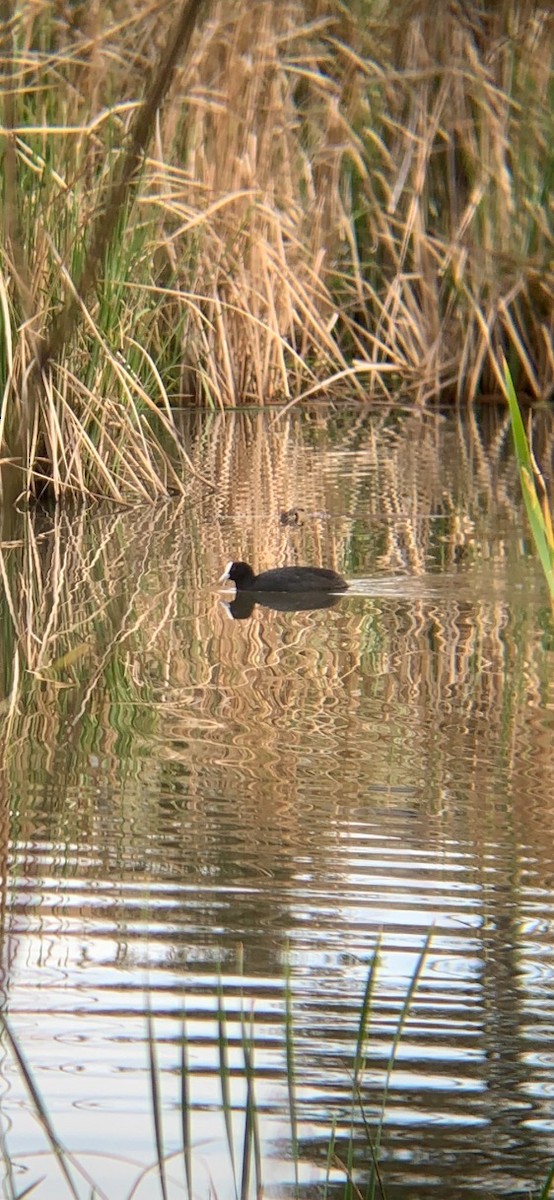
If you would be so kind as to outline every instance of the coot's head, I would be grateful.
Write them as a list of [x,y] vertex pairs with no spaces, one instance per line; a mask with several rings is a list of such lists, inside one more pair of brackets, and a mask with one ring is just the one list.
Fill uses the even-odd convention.
[[242,561],[229,563],[219,581],[221,583],[229,581],[234,582],[237,588],[242,588],[250,586],[255,578],[254,573],[250,565]]

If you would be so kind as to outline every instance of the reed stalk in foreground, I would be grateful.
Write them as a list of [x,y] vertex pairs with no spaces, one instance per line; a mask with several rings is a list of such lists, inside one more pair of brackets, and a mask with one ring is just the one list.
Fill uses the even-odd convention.
[[[372,1130],[364,1110],[362,1094],[366,1044],[371,1020],[371,1004],[376,978],[377,954],[372,959],[360,1012],[353,1065],[351,1126],[344,1153],[336,1143],[336,1117],[331,1117],[331,1129],[327,1150],[327,1175],[324,1185],[324,1194],[342,1195],[343,1200],[373,1199],[386,1200],[387,1190],[379,1159],[388,1089],[397,1052],[410,1017],[410,1012],[424,967],[431,939],[429,934],[420,953],[411,979],[391,1046],[383,1094],[382,1109],[376,1130]],[[246,1094],[243,1109],[243,1133],[240,1175],[237,1179],[233,1140],[228,1140],[231,1168],[230,1186],[225,1195],[246,1200],[252,1194],[251,1179],[255,1181],[254,1195],[264,1197],[263,1163],[255,1095],[256,1071],[253,1056],[254,1023],[248,1023],[242,1009],[238,1041],[242,1046]],[[82,1167],[76,1154],[68,1151],[61,1143],[22,1049],[5,1015],[0,1014],[0,1024],[25,1084],[35,1115],[45,1134],[61,1172],[69,1196],[76,1200],[80,1192],[74,1176],[83,1180],[99,1200],[109,1200],[109,1196],[95,1184],[89,1173]],[[157,1058],[154,1022],[149,1007],[146,1012],[148,1067],[153,1125],[155,1132],[156,1162],[140,1171],[128,1194],[130,1200],[147,1176],[157,1175],[163,1200],[168,1196],[167,1168],[179,1161],[179,1152],[166,1156],[163,1146],[162,1078]],[[192,1167],[195,1151],[190,1120],[190,1073],[186,1030],[183,1025],[183,1049],[184,1077],[181,1090],[187,1097],[187,1115],[183,1129],[186,1134],[181,1150],[188,1195],[193,1196]],[[293,1004],[289,993],[286,998],[286,1012],[283,1016],[286,1051],[285,1069],[288,1077],[294,1052]],[[232,1137],[232,1102],[227,1090],[227,1066],[219,1065],[228,1139]],[[303,1158],[301,1145],[294,1134],[291,1148],[298,1186],[298,1169]],[[547,1200],[554,1176],[553,1165],[535,1200]],[[367,1159],[363,1172],[354,1165],[354,1151],[362,1149],[365,1136]],[[219,1009],[217,1019],[227,1047],[229,1040],[224,1009]],[[331,1184],[331,1169],[339,1170],[344,1179],[341,1193],[336,1183]],[[291,1114],[291,1130],[300,1120],[300,1112]],[[362,1118],[361,1125],[355,1121],[359,1112]],[[289,992],[290,982],[285,980],[285,990]],[[287,1093],[292,1094],[290,1076]],[[9,1151],[4,1143],[4,1156]]]
[[[117,500],[124,499],[119,482],[122,464],[139,454],[138,471],[130,470],[136,486],[146,497],[150,486],[155,492],[168,469],[176,484],[180,479],[173,463],[184,455],[175,436],[169,404],[162,402],[157,421],[162,437],[151,428],[141,430],[144,414],[151,406],[149,397],[142,392],[142,412],[136,412],[134,380],[119,369],[131,418],[124,435],[121,453],[117,450],[117,421],[98,418],[80,402],[78,381],[65,404],[47,368],[65,350],[79,321],[92,324],[86,306],[101,267],[105,264],[119,228],[119,237],[125,232],[141,166],[162,103],[170,85],[178,59],[186,51],[205,0],[184,0],[153,73],[143,101],[137,105],[128,137],[128,146],[104,187],[100,189],[90,235],[76,280],[71,277],[52,245],[51,250],[69,297],[54,316],[47,315],[41,343],[37,342],[36,325],[45,321],[40,309],[33,313],[30,273],[17,194],[18,186],[15,144],[17,68],[14,39],[8,42],[10,74],[5,101],[5,201],[6,267],[10,271],[32,341],[20,393],[9,387],[13,364],[9,335],[10,317],[6,293],[2,291],[8,373],[0,431],[0,443],[9,449],[8,471],[0,472],[0,483],[9,501],[20,491],[53,489],[56,497],[68,489],[88,492],[90,472],[82,461],[93,459],[100,488]],[[7,38],[12,38],[12,28],[17,24],[16,13],[10,9],[9,0],[4,0]],[[17,485],[17,471],[27,476],[26,488]],[[167,443],[175,442],[170,456],[162,442],[164,431]],[[104,346],[115,367],[114,348]],[[98,452],[98,433],[105,444]]]

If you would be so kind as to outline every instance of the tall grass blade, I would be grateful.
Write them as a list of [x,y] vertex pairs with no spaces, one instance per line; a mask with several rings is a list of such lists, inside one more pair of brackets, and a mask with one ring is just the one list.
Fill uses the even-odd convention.
[[[514,385],[507,362],[504,359],[504,383],[510,410],[514,443],[524,501],[533,538],[549,588],[552,604],[554,608],[554,539],[551,516],[544,482],[531,451],[525,431]],[[543,499],[542,506],[539,499],[538,488],[540,488]]]
[[240,1200],[248,1200],[249,1189],[252,1169],[252,1155],[254,1159],[255,1183],[255,1191],[257,1196],[262,1195],[262,1181],[261,1152],[258,1117],[255,1096],[255,1078],[253,1054],[252,1049],[254,1042],[252,1031],[248,1032],[243,1014],[242,1021],[242,1034],[243,1052],[246,1083],[245,1120],[241,1183]]
[[554,1162],[548,1173],[544,1184],[538,1197],[538,1200],[550,1200],[552,1193],[552,1186],[554,1183]]
[[370,1152],[372,1163],[372,1170],[370,1173],[366,1190],[366,1196],[367,1200],[374,1194],[376,1180],[381,1200],[386,1200],[386,1195],[384,1186],[380,1171],[378,1155],[374,1143],[373,1135],[366,1116],[360,1091],[358,1091],[358,1101],[367,1142]]
[[[44,1181],[45,1177],[40,1177],[40,1178],[27,1186],[23,1191],[18,1193],[16,1198],[14,1195],[14,1200],[27,1200],[25,1199],[33,1194],[41,1185]],[[96,1194],[93,1190],[91,1194],[91,1200],[93,1200]]]
[[417,989],[422,974],[434,931],[430,930],[426,937],[415,967],[406,996],[403,1003],[392,1044],[388,1063],[383,1097],[382,1112],[384,1116],[390,1081],[398,1049],[410,1011],[411,1005]]
[[218,1011],[217,1015],[218,1033],[219,1069],[223,1113],[227,1140],[232,1169],[234,1188],[236,1200],[238,1199],[232,1117],[232,1103],[229,1084],[230,1076],[228,1061],[228,1039],[222,982],[220,976],[218,986]]
[[358,1186],[356,1185],[352,1171],[348,1165],[337,1155],[335,1155],[334,1160],[336,1165],[343,1173],[347,1181],[347,1189],[344,1194],[346,1195],[346,1191],[352,1196],[352,1200],[363,1200],[363,1196]]
[[354,1081],[357,1086],[365,1065],[365,1056],[364,1049],[367,1032],[367,1027],[371,1014],[371,1007],[377,975],[381,942],[381,937],[379,936],[375,950],[370,963],[359,1020],[354,1065]]
[[[3,1118],[0,1122],[0,1161],[4,1169],[4,1179],[3,1181],[5,1200],[16,1200],[16,1196],[15,1184],[13,1168],[11,1157],[8,1151],[6,1140],[5,1122]],[[32,1190],[36,1185],[34,1182],[27,1191]],[[17,1200],[21,1200],[18,1196]]]
[[181,1041],[181,1119],[182,1139],[186,1181],[189,1200],[193,1200],[192,1142],[191,1137],[191,1111],[190,1088],[190,1075],[188,1053],[188,1040],[186,1022],[186,1014],[183,1014]]
[[160,1090],[159,1081],[159,1070],[157,1060],[154,1031],[151,1011],[148,1003],[147,1014],[147,1035],[152,1106],[159,1178],[162,1195],[162,1200],[168,1200],[163,1143]]
[[164,48],[142,104],[137,111],[130,134],[129,143],[119,174],[109,183],[107,195],[102,198],[94,219],[89,246],[76,290],[77,295],[72,295],[61,314],[56,316],[49,336],[40,354],[40,364],[42,368],[51,360],[57,357],[71,336],[81,310],[81,301],[85,301],[95,282],[99,268],[105,257],[132,193],[136,190],[141,160],[151,138],[159,108],[170,85],[178,58],[188,45],[205,0],[184,0],[179,14],[171,28]]
[[243,1145],[240,1194],[240,1200],[248,1200],[251,1171],[251,1133],[252,1117],[250,1105],[250,1086],[247,1078],[247,1092],[245,1110],[245,1118],[243,1138]]
[[[403,1003],[390,1050],[386,1071],[381,1106],[381,1114],[375,1139],[370,1143],[373,1162],[375,1166],[378,1162],[389,1087],[399,1044],[409,1015],[410,1009],[424,966],[432,936],[432,929],[426,938],[419,956]],[[382,1195],[384,1190],[378,1168],[372,1171],[367,1194],[369,1200],[373,1200],[376,1183],[379,1187]]]
[[[11,1029],[6,1015],[0,1012],[0,1024],[4,1031],[29,1093],[38,1119],[41,1125],[72,1196],[76,1200],[80,1200],[80,1195],[70,1172],[69,1163],[71,1156],[59,1140],[54,1130],[39,1092],[36,1086],[23,1053]],[[98,1189],[89,1175],[81,1166],[72,1162],[73,1168],[86,1182],[94,1194],[106,1200],[105,1194]]]
[[[351,1200],[353,1192],[353,1183],[352,1179],[353,1167],[355,1124],[355,1111],[360,1101],[360,1084],[365,1065],[365,1044],[368,1025],[371,1015],[371,1006],[376,981],[381,940],[379,936],[376,948],[371,960],[370,967],[367,977],[359,1019],[354,1064],[350,1132],[346,1165],[348,1180],[345,1192],[345,1200]],[[372,1140],[370,1141],[372,1160],[375,1165],[377,1159]],[[372,1181],[372,1175],[370,1175],[370,1186]]]
[[296,1097],[296,1079],[294,1045],[294,1033],[290,961],[287,955],[285,974],[285,1028],[287,1085],[289,1113],[291,1132],[291,1146],[294,1163],[296,1191],[298,1189],[298,1175],[299,1153],[298,1128]]
[[326,1171],[323,1190],[323,1200],[328,1200],[328,1196],[331,1185],[331,1170],[336,1158],[335,1152],[336,1138],[336,1117],[333,1117],[331,1133],[328,1144],[327,1150],[326,1167]]

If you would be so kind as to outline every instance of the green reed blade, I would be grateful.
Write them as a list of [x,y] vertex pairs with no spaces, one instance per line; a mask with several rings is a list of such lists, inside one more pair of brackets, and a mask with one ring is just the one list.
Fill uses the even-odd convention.
[[159,1177],[162,1196],[162,1200],[168,1200],[163,1145],[159,1075],[152,1016],[149,1004],[147,1010],[147,1035],[152,1106]]
[[371,1014],[371,1006],[375,987],[381,944],[381,936],[379,935],[374,953],[371,959],[360,1014],[354,1064],[354,1083],[357,1085],[365,1064],[365,1057],[364,1048],[368,1024]]
[[189,1200],[193,1200],[192,1173],[191,1113],[190,1090],[190,1073],[188,1055],[188,1043],[185,1012],[183,1013],[181,1043],[181,1062],[180,1066],[181,1076],[181,1120],[182,1140],[186,1180]]
[[[354,1063],[350,1139],[348,1161],[349,1173],[353,1168],[354,1125],[355,1108],[359,1105],[366,1130],[368,1134],[368,1127],[361,1103],[361,1079],[365,1066],[365,1043],[371,1015],[372,1002],[376,983],[381,947],[381,935],[379,935],[374,953],[371,959],[360,1013]],[[375,1178],[380,1182],[379,1174],[376,1168],[382,1128],[378,1128],[375,1146],[370,1135],[368,1138],[373,1166],[368,1183],[368,1198],[373,1195]],[[352,1186],[349,1182],[347,1189],[347,1197],[352,1194]]]
[[323,1191],[323,1200],[328,1200],[328,1195],[331,1184],[330,1179],[331,1171],[335,1158],[336,1132],[336,1117],[333,1115],[331,1133],[328,1144],[327,1151],[326,1172]]
[[[372,1133],[363,1105],[362,1097],[360,1092],[358,1092],[358,1101],[368,1147],[371,1155],[372,1167],[368,1180],[366,1191],[366,1200],[370,1200],[375,1192],[375,1180],[376,1180],[381,1200],[386,1200],[386,1196],[383,1182],[379,1167],[379,1163],[377,1149],[374,1143]],[[381,1132],[381,1125],[379,1128],[379,1140]]]
[[221,1098],[227,1141],[232,1169],[235,1200],[238,1200],[238,1196],[232,1120],[232,1104],[229,1084],[230,1078],[228,1059],[229,1038],[227,1032],[226,1016],[222,983],[221,977],[219,977],[218,986],[218,1008],[217,1015],[219,1062],[219,1076],[221,1088]]
[[504,359],[504,378],[506,394],[509,405],[514,443],[524,501],[533,538],[547,582],[551,596],[554,602],[554,541],[552,535],[552,524],[546,494],[544,498],[544,512],[537,491],[537,478],[540,474],[533,459],[526,434],[511,374],[507,363]]
[[554,1182],[554,1163],[553,1163],[548,1173],[544,1184],[538,1197],[538,1200],[549,1200],[552,1193],[552,1186]]
[[102,1200],[107,1200],[105,1194],[100,1192],[86,1171],[78,1164],[72,1161],[72,1157],[59,1140],[54,1130],[39,1092],[31,1074],[29,1067],[9,1024],[5,1014],[0,1013],[0,1021],[29,1093],[38,1119],[49,1142],[71,1194],[75,1200],[80,1200],[79,1194],[70,1172],[68,1164],[70,1160],[73,1167]]
[[[37,1180],[24,1189],[24,1191],[18,1193],[16,1200],[24,1200],[32,1194],[36,1189],[40,1187],[46,1177],[42,1176]],[[94,1196],[94,1193],[91,1195]]]
[[244,1064],[247,1090],[246,1097],[243,1153],[240,1196],[241,1200],[247,1200],[251,1175],[252,1153],[254,1157],[255,1183],[255,1191],[257,1196],[261,1196],[263,1192],[261,1158],[261,1151],[257,1107],[255,1099],[255,1072],[253,1056],[254,1037],[252,1031],[247,1031],[243,1014],[242,1019],[242,1035]]
[[298,1174],[299,1156],[298,1124],[296,1098],[296,1079],[294,1045],[294,1034],[290,961],[288,955],[285,970],[285,1036],[286,1066],[289,1116],[291,1131],[291,1146],[294,1163],[295,1179],[295,1187],[297,1192],[299,1180]]

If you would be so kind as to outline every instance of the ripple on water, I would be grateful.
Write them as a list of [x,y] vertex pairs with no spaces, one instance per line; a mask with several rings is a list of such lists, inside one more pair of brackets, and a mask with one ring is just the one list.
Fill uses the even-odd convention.
[[[387,1196],[417,1200],[513,1195],[537,1191],[553,1155],[552,1100],[554,833],[547,783],[553,776],[554,722],[542,583],[525,549],[518,512],[498,458],[491,461],[491,492],[467,482],[458,427],[418,428],[418,443],[358,421],[353,456],[341,418],[318,427],[324,446],[315,453],[302,422],[262,430],[245,418],[213,451],[222,483],[216,496],[193,492],[185,508],[102,517],[68,528],[58,552],[72,596],[64,606],[44,582],[47,636],[63,609],[72,618],[48,660],[55,663],[73,640],[92,649],[83,681],[74,667],[53,685],[43,662],[32,720],[22,731],[10,777],[10,849],[5,849],[4,1006],[57,1130],[110,1197],[128,1195],[140,1171],[155,1162],[146,1010],[150,1010],[157,1057],[164,1144],[183,1195],[181,1072],[183,1038],[187,1042],[195,1195],[234,1196],[222,1106],[221,1063],[225,1056],[237,1162],[242,1162],[247,1056],[252,1060],[266,1187],[292,1194],[286,1030],[293,1025],[297,1130],[304,1158],[299,1174],[307,1196],[325,1187],[330,1133],[335,1127],[337,1160],[345,1158],[353,1124],[356,1166],[367,1168],[366,1121],[375,1131],[382,1118],[381,1158]],[[276,612],[256,606],[248,621],[228,621],[214,585],[226,560],[239,551],[261,568],[285,562],[328,561],[357,580],[350,594],[328,611]],[[19,1190],[45,1176],[34,1195],[57,1200],[60,1185],[14,1061],[3,1062],[3,1107]],[[473,549],[460,569],[447,557],[459,509],[471,523]],[[376,951],[361,1067],[353,1087],[360,1014]],[[290,528],[272,517],[302,500],[303,521]],[[150,1200],[153,1175],[147,1171],[135,1195]],[[118,624],[119,597],[130,627]],[[428,435],[425,470],[418,455]]]

